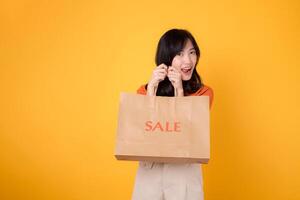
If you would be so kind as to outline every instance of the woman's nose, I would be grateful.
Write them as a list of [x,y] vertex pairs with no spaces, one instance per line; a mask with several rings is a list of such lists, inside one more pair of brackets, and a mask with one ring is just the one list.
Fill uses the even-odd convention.
[[189,64],[190,62],[191,64],[191,58],[189,54],[188,54],[184,56],[184,62]]

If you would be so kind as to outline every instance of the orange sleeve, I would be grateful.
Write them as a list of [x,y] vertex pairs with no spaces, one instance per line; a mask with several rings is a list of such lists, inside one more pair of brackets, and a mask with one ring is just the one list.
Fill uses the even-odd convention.
[[211,109],[214,97],[214,94],[212,89],[210,88],[202,95],[205,95],[209,96],[210,102],[210,109]]
[[145,85],[143,85],[137,90],[137,94],[146,95],[147,94],[147,90],[145,89]]
[[205,85],[195,93],[191,96],[200,96],[204,95],[205,96],[209,96],[210,103],[210,107],[211,109],[212,105],[214,98],[214,93],[212,89],[208,86]]

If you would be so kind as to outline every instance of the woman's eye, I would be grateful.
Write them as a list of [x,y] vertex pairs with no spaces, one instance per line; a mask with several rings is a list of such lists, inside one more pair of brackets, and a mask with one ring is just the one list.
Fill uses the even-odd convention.
[[182,56],[183,54],[184,53],[181,52],[177,53],[177,55]]
[[190,54],[195,54],[196,52],[195,51],[191,51]]

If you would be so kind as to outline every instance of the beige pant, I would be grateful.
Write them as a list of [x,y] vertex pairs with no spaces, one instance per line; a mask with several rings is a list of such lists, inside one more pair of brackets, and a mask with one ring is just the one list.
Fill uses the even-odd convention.
[[132,198],[132,200],[203,200],[204,198],[203,192],[202,169],[200,164],[180,164],[162,163],[144,162],[140,162],[137,173]]

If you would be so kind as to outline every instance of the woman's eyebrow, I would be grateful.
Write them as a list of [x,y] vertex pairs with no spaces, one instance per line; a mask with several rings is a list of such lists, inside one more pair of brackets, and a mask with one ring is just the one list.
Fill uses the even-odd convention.
[[193,47],[187,50],[182,50],[181,52],[185,51],[189,51],[194,50],[196,49]]

